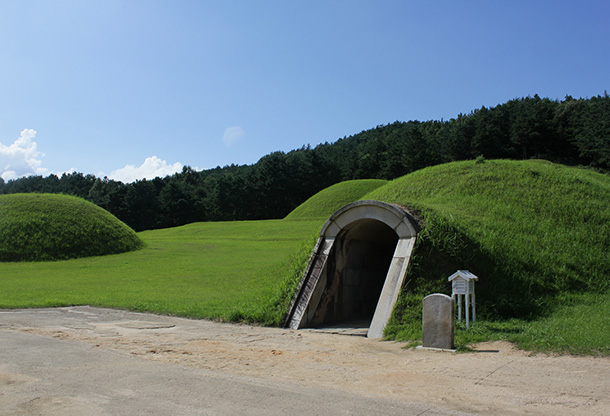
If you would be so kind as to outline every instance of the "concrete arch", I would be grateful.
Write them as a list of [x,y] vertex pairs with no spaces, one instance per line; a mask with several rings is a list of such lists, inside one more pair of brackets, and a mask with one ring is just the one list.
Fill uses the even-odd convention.
[[396,301],[405,276],[418,231],[417,223],[402,207],[378,201],[365,200],[351,203],[339,209],[326,222],[322,228],[315,248],[290,307],[285,326],[295,329],[353,317],[370,320],[367,336],[371,338],[381,338]]
[[380,221],[394,230],[399,238],[409,238],[417,236],[417,230],[416,223],[402,207],[374,200],[363,200],[350,203],[339,209],[329,218],[321,229],[320,236],[327,238],[335,238],[340,231],[353,222],[358,220],[367,219]]

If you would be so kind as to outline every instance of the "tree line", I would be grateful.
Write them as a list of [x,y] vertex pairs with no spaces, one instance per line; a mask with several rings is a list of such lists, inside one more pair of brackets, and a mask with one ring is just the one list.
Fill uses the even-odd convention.
[[0,177],[0,194],[31,192],[62,193],[80,196],[109,211],[137,231],[176,226],[198,221],[243,220],[281,218],[313,194],[333,184],[344,180],[370,178],[392,179],[431,165],[480,157],[518,159],[538,158],[564,164],[585,166],[606,172],[610,171],[610,97],[605,93],[588,99],[567,97],[560,101],[537,96],[514,99],[491,108],[484,107],[448,120],[396,122],[379,126],[339,140],[285,152],[272,152],[251,165],[233,165],[198,171],[186,166],[181,172],[162,178],[125,183],[84,173],[24,177],[5,182]]

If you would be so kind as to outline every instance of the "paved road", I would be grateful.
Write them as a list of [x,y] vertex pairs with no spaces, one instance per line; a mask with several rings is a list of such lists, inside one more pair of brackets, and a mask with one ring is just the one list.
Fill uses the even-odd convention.
[[[340,390],[254,378],[173,363],[156,362],[126,352],[101,348],[92,343],[28,333],[27,326],[37,320],[37,310],[3,311],[0,315],[0,415],[91,415],[289,415],[293,414],[308,415],[463,415],[463,413],[436,407],[365,397]],[[165,326],[174,318],[146,315],[146,323],[154,322],[157,318]],[[53,325],[53,315],[59,319],[67,314],[47,314],[43,315],[47,325]],[[126,322],[142,319],[142,315],[123,312]],[[71,317],[73,326],[76,318]]]

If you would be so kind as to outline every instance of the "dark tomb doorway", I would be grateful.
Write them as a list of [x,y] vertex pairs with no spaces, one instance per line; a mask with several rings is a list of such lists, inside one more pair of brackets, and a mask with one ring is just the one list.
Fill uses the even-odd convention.
[[368,328],[376,308],[398,240],[398,236],[395,231],[385,224],[379,221],[370,219],[362,219],[352,223],[338,235],[328,260],[325,281],[318,305],[309,324],[313,327],[329,326],[335,327]]
[[[362,200],[350,203],[339,209],[328,219],[322,228],[316,245],[287,311],[285,326],[293,329],[319,327],[344,329],[329,332],[360,334],[376,339],[382,338],[384,329],[389,319],[403,283],[417,236],[417,222],[400,206],[372,200]],[[356,328],[362,329],[357,331],[351,331]]]

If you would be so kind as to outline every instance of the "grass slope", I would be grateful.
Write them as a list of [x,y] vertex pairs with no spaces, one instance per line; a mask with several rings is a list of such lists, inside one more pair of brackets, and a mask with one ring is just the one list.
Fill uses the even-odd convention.
[[327,218],[340,208],[349,203],[361,199],[363,195],[388,183],[387,180],[371,179],[365,180],[352,180],[339,183],[331,186],[319,192],[300,205],[287,215],[285,219],[322,218]]
[[279,325],[290,300],[289,286],[294,287],[300,278],[300,270],[308,260],[315,234],[322,224],[321,220],[301,221],[258,221],[198,223],[174,228],[142,232],[138,234],[146,244],[141,250],[115,255],[48,262],[0,263],[0,308],[7,308],[61,306],[86,304],[98,306],[128,309],[199,318],[255,321],[272,325]]
[[[365,199],[376,199],[407,206],[419,211],[424,223],[424,228],[418,239],[412,265],[387,334],[394,338],[419,338],[421,329],[421,300],[424,295],[434,292],[451,293],[446,277],[458,269],[468,269],[481,278],[476,286],[478,317],[492,321],[518,319],[514,325],[500,329],[491,324],[486,336],[492,332],[524,334],[523,320],[541,322],[546,319],[548,324],[560,315],[580,314],[574,307],[597,311],[587,318],[610,324],[602,315],[608,311],[607,295],[610,283],[610,177],[595,172],[538,161],[510,161],[496,160],[483,162],[458,162],[427,168],[398,179],[366,195]],[[587,350],[610,353],[610,336],[606,335]],[[523,344],[536,345],[531,339],[521,338]],[[566,350],[555,343],[558,350]]]
[[66,259],[119,253],[134,250],[141,247],[142,243],[134,231],[108,212],[87,201],[73,196],[49,194],[13,194],[0,196],[0,261],[38,261]]

